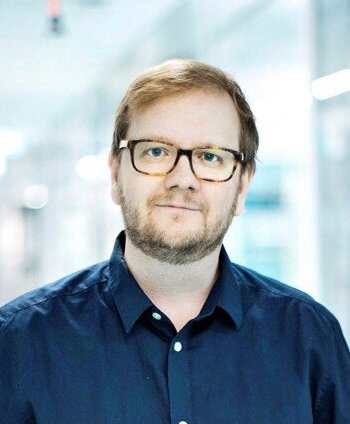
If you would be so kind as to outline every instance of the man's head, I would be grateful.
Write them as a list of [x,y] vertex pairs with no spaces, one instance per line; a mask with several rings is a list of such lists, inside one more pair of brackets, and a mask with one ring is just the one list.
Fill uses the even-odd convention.
[[[187,60],[173,60],[150,69],[139,76],[130,86],[118,110],[111,153],[109,161],[112,173],[112,195],[115,202],[121,205],[127,236],[133,244],[148,255],[172,264],[182,264],[199,260],[220,246],[234,215],[239,215],[242,211],[248,186],[255,169],[255,157],[258,145],[258,137],[253,115],[238,85],[228,76],[218,69],[198,62]],[[213,180],[213,174],[221,156],[199,150],[194,153],[180,156],[176,166],[165,175],[154,175],[156,167],[176,154],[176,148],[187,150],[213,147],[225,150],[226,166],[231,168],[233,175],[222,173]],[[133,150],[130,141],[127,149],[119,148],[121,140],[137,140],[142,139],[155,140],[170,143],[175,147],[161,147],[147,152],[138,146]],[[149,167],[150,152],[152,156],[152,172],[148,175],[142,172],[146,169],[135,166],[135,154],[138,161],[146,159]],[[238,160],[239,155],[233,152],[241,152],[245,156],[243,161]],[[201,166],[205,158],[205,167]],[[212,169],[208,171],[210,161]]]
[[231,98],[238,114],[240,124],[239,145],[240,151],[244,153],[245,159],[242,170],[248,169],[251,173],[255,173],[256,163],[256,156],[259,140],[254,117],[242,91],[232,77],[217,68],[197,61],[176,59],[167,61],[157,66],[147,69],[136,78],[129,87],[117,111],[112,147],[112,155],[118,155],[119,144],[121,140],[126,138],[131,121],[133,113],[144,108],[162,98],[196,89],[211,89],[226,92]]

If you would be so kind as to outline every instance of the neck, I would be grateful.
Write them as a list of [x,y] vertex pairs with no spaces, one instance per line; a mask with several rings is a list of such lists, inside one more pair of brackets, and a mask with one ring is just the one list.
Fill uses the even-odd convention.
[[218,272],[218,262],[221,245],[209,255],[196,262],[182,265],[175,265],[160,261],[144,254],[141,250],[134,246],[126,235],[126,240],[124,256],[129,269],[135,279],[141,288],[155,305],[171,319],[178,331],[191,319],[198,315],[206,300],[216,280]]

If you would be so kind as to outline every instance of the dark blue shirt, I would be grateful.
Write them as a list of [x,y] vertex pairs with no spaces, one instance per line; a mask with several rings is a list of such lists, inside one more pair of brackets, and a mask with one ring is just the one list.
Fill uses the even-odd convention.
[[112,258],[24,295],[0,308],[0,424],[32,423],[43,424],[256,424],[350,424],[350,354],[338,322],[327,309],[302,292],[230,262],[223,248],[220,257],[220,275],[198,317],[192,320],[178,333],[166,315],[154,306],[130,274],[123,257],[124,232],[116,240]]

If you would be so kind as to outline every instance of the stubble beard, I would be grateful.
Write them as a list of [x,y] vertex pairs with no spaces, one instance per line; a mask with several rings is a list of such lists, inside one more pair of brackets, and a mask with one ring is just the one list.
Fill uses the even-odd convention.
[[118,184],[118,190],[123,219],[126,233],[133,245],[141,250],[146,255],[154,258],[160,261],[175,265],[182,265],[198,261],[213,252],[217,247],[221,245],[224,237],[234,217],[237,205],[238,189],[228,213],[224,217],[219,216],[213,224],[209,226],[204,212],[204,224],[200,231],[192,232],[188,232],[181,237],[179,236],[168,237],[154,222],[151,216],[152,211],[149,207],[148,215],[145,223],[142,222],[139,212],[126,198],[122,187]]

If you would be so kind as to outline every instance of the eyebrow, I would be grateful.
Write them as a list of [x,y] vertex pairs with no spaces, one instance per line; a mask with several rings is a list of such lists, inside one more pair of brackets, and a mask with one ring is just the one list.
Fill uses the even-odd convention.
[[[173,145],[179,148],[180,148],[179,143],[175,140],[162,136],[151,136],[147,137],[140,137],[136,139],[143,140],[150,140],[164,142],[164,143]],[[231,147],[221,146],[218,145],[213,143],[208,143],[207,141],[207,143],[199,145],[196,146],[189,150],[198,149],[212,148],[227,149],[232,149]]]

